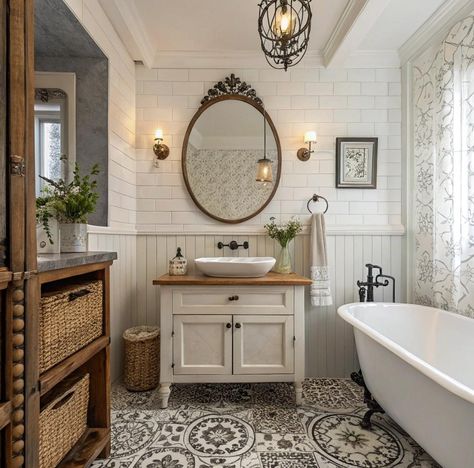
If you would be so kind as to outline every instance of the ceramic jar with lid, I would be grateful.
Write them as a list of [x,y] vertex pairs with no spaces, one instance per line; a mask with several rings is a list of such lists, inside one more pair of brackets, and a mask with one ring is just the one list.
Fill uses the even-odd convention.
[[169,261],[169,275],[176,276],[182,275],[186,275],[187,271],[187,259],[182,255],[180,247],[177,247],[177,252],[175,257]]

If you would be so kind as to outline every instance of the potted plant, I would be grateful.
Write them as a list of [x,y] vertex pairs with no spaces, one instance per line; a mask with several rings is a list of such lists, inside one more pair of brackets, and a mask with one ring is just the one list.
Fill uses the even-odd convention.
[[47,234],[49,229],[49,221],[53,215],[60,224],[60,236],[61,252],[87,252],[87,221],[88,215],[94,212],[98,198],[96,175],[100,172],[97,164],[92,167],[89,174],[81,176],[79,167],[76,162],[72,181],[68,184],[62,179],[56,181],[40,176],[49,184],[44,190],[48,198],[42,207],[40,201],[40,219]]
[[279,257],[273,269],[274,272],[285,274],[291,273],[292,269],[291,264],[291,258],[288,247],[289,243],[302,231],[302,223],[297,219],[290,219],[285,225],[276,225],[274,217],[270,217],[270,222],[264,226],[270,238],[278,241],[281,247]]

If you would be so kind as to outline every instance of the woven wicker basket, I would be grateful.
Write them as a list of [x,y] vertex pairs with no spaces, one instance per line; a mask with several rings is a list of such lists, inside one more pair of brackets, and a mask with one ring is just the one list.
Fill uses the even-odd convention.
[[61,383],[49,394],[42,401],[42,408],[39,420],[39,468],[55,468],[81,437],[87,428],[87,416],[89,396],[89,373],[79,378],[67,379]]
[[133,391],[144,391],[153,389],[159,384],[160,348],[160,331],[158,327],[140,326],[131,328],[125,331],[123,335],[125,347],[124,383],[127,389]]
[[64,286],[58,290],[42,293],[39,326],[40,331],[39,348],[39,354],[40,372],[44,372],[102,335],[103,325],[103,304],[102,281],[99,280],[78,284]]

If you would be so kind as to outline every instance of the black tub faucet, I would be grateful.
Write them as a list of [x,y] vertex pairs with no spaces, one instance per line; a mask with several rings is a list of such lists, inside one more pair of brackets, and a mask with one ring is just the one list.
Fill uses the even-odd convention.
[[[374,288],[383,287],[388,286],[390,279],[393,285],[392,292],[392,298],[395,303],[395,278],[388,275],[384,275],[382,271],[382,267],[368,263],[365,265],[367,269],[367,278],[365,282],[357,281],[357,285],[359,288],[359,296],[360,302],[374,302]],[[374,277],[374,270],[378,270],[378,274]],[[384,282],[378,280],[384,277]]]

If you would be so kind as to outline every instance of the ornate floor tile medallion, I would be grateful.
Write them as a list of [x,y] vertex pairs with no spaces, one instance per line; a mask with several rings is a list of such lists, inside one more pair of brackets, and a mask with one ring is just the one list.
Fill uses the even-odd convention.
[[360,427],[361,417],[348,414],[329,414],[315,418],[309,427],[309,431],[321,452],[328,458],[345,466],[367,468],[382,468],[395,466],[402,460],[403,452],[401,444],[388,429],[374,422],[371,431],[365,430]]
[[241,455],[250,450],[253,446],[255,437],[252,427],[244,421],[233,416],[209,415],[196,420],[188,426],[184,439],[185,446],[194,454],[201,457],[218,456],[227,457]]

